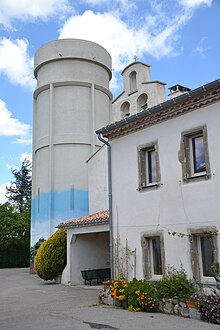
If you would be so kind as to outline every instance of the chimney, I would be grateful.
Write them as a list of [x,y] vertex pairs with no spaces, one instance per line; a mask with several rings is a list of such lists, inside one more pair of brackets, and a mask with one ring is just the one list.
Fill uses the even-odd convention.
[[183,94],[188,92],[192,90],[191,89],[187,87],[182,86],[182,85],[177,84],[169,88],[170,92],[169,97],[170,95],[170,99],[172,99]]

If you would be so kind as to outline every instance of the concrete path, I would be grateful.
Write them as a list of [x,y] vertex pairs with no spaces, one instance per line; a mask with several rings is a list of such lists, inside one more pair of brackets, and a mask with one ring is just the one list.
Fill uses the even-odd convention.
[[164,330],[177,329],[198,330],[220,329],[219,325],[214,325],[199,321],[156,313],[153,314],[140,312],[136,313],[114,307],[105,307],[97,305],[99,288],[95,287],[69,287],[45,282],[34,275],[30,275],[27,269],[0,269],[0,330],[12,330],[16,329],[21,330],[50,330],[48,329],[60,330],[64,329],[69,330],[109,329],[116,330]]

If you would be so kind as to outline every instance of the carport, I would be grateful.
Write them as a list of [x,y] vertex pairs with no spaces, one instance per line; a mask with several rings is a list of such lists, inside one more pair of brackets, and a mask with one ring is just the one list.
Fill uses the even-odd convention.
[[71,285],[79,285],[85,283],[80,272],[84,270],[101,269],[110,268],[109,225],[109,211],[101,211],[94,214],[59,224],[58,228],[62,228],[67,229],[67,264],[62,275],[62,284]]

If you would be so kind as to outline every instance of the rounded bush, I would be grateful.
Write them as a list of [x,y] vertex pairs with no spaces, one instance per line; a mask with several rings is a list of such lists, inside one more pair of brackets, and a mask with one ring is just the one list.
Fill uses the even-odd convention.
[[66,237],[67,235],[66,230],[61,229],[57,231],[50,237],[46,241],[42,243],[38,250],[35,260],[35,265],[36,271],[39,277],[45,280],[52,280],[58,276],[62,274],[62,272],[66,265]]

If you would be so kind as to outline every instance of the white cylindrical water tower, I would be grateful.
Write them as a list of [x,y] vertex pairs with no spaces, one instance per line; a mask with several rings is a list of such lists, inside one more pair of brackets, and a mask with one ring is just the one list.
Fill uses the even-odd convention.
[[100,141],[96,138],[95,130],[109,123],[112,95],[109,89],[109,82],[111,78],[111,58],[108,52],[101,46],[89,41],[74,39],[63,39],[48,43],[39,49],[35,55],[35,68],[34,73],[37,80],[37,88],[34,93],[33,155],[32,211],[32,246],[41,238],[47,239],[54,231],[56,225],[60,222],[83,216],[88,214],[88,190],[86,160],[100,147]]

